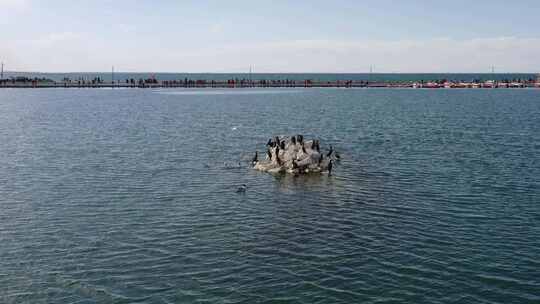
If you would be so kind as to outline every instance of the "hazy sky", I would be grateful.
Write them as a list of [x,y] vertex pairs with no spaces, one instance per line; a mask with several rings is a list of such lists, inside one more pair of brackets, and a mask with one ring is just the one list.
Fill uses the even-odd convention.
[[59,72],[76,71],[109,71],[112,64],[120,71],[173,72],[247,72],[251,64],[256,72],[367,72],[372,64],[376,72],[489,72],[493,64],[497,72],[540,72],[540,0],[502,1],[497,0],[483,1],[422,1],[418,0],[398,1],[377,0],[365,1],[314,1],[190,1],[96,0],[92,1],[36,0],[0,0],[0,60],[4,61],[8,70]]

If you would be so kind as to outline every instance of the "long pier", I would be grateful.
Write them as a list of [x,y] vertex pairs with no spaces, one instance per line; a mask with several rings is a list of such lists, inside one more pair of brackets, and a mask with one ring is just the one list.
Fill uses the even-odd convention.
[[5,79],[0,81],[0,88],[415,88],[434,89],[445,88],[449,89],[454,88],[469,88],[473,89],[478,88],[540,88],[540,80],[536,82],[527,81],[515,82],[498,82],[494,81],[478,82],[379,82],[344,80],[329,81],[297,80],[259,80],[255,81],[245,80],[229,80],[225,81],[205,80],[169,80],[159,81],[151,79],[135,81],[131,78],[124,81],[109,82],[95,81],[54,81],[32,80],[19,81],[14,79]]

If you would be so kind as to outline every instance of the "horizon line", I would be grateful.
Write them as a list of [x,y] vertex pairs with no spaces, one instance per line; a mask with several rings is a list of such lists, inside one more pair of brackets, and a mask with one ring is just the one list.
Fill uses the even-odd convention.
[[[115,71],[114,74],[250,74],[254,75],[261,74],[338,74],[336,75],[345,74],[483,74],[487,75],[496,74],[540,74],[540,71],[536,72],[368,72],[370,71],[364,72],[248,72],[250,71],[244,72],[165,72],[143,71]],[[15,71],[3,70],[4,74],[11,73],[19,73],[52,74],[111,74],[111,71],[80,71],[60,72],[56,71],[52,72],[32,71]]]

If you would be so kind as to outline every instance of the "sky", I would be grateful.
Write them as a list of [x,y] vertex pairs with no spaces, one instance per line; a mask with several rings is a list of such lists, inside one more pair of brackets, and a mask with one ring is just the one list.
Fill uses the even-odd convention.
[[539,0],[503,1],[496,0],[484,1],[424,1],[416,0],[400,1],[378,0],[242,1],[104,0],[83,1],[45,0],[0,0],[0,59],[9,71],[60,72],[88,72],[109,71],[114,64],[116,71],[131,72],[188,72],[233,73],[253,71],[263,73],[305,73],[310,72],[333,73],[362,73],[371,70],[381,73],[457,73],[491,72],[493,65],[496,72],[540,73],[540,4]]

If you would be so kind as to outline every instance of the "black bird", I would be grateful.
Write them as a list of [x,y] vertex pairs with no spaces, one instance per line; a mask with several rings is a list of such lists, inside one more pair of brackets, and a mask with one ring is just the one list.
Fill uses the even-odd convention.
[[252,160],[252,164],[255,165],[258,161],[258,152],[257,150]]
[[242,184],[236,191],[236,193],[246,194],[245,193],[247,189],[247,185],[246,184]]
[[270,138],[267,143],[266,145],[268,146],[272,146],[272,139]]
[[297,135],[297,140],[301,145],[303,142],[303,136],[301,135]]
[[331,159],[328,165],[328,174],[329,176],[333,173],[332,172],[333,163]]
[[282,141],[280,147],[281,145],[281,149],[284,150],[285,150],[285,141]]
[[278,146],[280,145],[280,141],[279,136],[275,136],[274,141],[275,145],[279,145]]
[[291,139],[292,144],[295,145],[296,145],[296,136],[292,136]]
[[276,160],[278,165],[281,166],[282,164],[282,162],[280,158],[279,159],[279,154],[276,153]]
[[331,156],[334,151],[332,145],[330,145],[330,149],[326,156],[329,157]]

